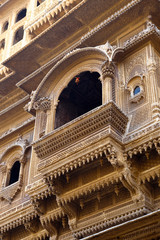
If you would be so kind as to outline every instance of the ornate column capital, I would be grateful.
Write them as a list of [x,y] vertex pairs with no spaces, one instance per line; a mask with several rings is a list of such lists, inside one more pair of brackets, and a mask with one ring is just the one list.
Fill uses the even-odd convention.
[[104,62],[101,68],[102,70],[102,78],[104,79],[108,77],[110,78],[114,78],[115,71],[115,67],[113,63],[114,62],[111,62],[107,60],[107,61]]
[[45,112],[48,110],[50,110],[51,106],[51,101],[48,97],[44,97],[42,98],[41,98],[37,101],[34,103],[33,108],[36,110],[41,110]]

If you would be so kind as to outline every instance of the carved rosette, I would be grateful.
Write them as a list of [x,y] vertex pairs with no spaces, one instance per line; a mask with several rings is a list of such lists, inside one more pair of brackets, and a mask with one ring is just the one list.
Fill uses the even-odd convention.
[[103,79],[108,78],[106,77],[114,78],[115,71],[115,67],[113,63],[114,62],[111,62],[107,60],[107,61],[104,62],[102,66],[102,75]]

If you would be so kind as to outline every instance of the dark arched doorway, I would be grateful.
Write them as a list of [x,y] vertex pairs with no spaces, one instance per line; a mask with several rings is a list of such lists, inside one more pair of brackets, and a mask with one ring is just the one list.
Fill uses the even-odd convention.
[[92,72],[86,71],[88,72],[83,72],[73,78],[68,85],[62,92],[59,98],[59,102],[56,113],[55,126],[55,128],[57,128],[68,122],[81,115],[97,107],[102,104],[102,88],[101,83],[99,79],[100,75],[96,72]]

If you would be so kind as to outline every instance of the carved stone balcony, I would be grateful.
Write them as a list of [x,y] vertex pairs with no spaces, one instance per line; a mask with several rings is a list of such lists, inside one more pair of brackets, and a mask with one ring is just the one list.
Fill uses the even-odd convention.
[[94,135],[95,140],[99,138],[95,135],[101,133],[101,135],[105,135],[113,137],[118,136],[120,140],[125,131],[128,119],[125,115],[113,102],[109,102],[109,103],[96,108],[77,118],[57,129],[33,143],[33,147],[37,155],[41,160],[38,168],[43,168],[45,164],[46,157],[48,161],[51,155],[53,161],[53,156],[54,154],[57,160],[59,152],[64,153],[66,149],[69,149],[69,155],[72,151],[76,152],[71,148],[76,147],[76,151],[78,150],[77,144],[80,144],[87,140],[88,141],[91,136]]

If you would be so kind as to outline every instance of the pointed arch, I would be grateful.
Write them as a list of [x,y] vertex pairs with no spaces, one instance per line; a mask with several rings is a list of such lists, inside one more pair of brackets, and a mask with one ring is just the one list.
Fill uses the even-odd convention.
[[80,74],[81,72],[88,71],[93,72],[91,71],[98,72],[101,76],[101,66],[103,62],[107,60],[107,56],[105,52],[105,51],[102,50],[94,47],[88,47],[81,49],[77,49],[71,52],[64,57],[54,65],[42,80],[36,90],[33,94],[28,110],[30,111],[33,106],[34,103],[38,97],[47,96],[49,96],[53,90],[53,88],[55,93],[56,91],[56,95],[54,95],[55,103],[58,99],[58,96],[62,91],[68,84],[71,79],[76,75]]

